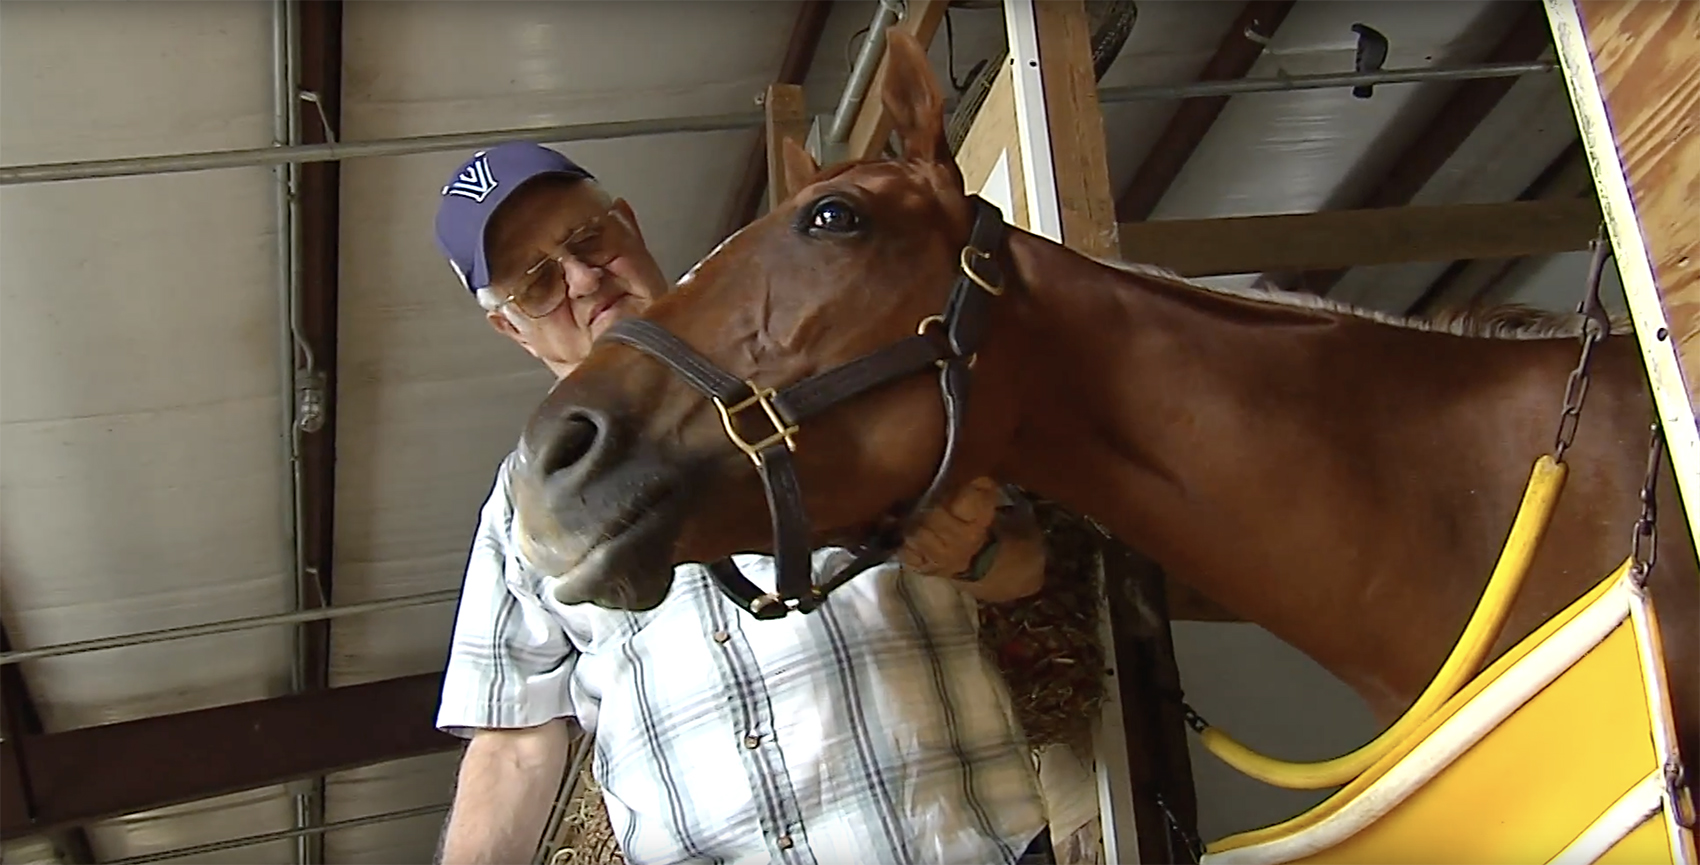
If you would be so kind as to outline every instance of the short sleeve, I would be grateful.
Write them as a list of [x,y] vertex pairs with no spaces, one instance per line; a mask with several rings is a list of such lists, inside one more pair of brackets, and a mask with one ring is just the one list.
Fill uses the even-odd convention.
[[513,514],[509,483],[512,454],[502,462],[490,495],[482,509],[477,532],[470,551],[455,621],[436,721],[436,727],[455,736],[468,737],[477,729],[534,727],[556,718],[574,716],[569,683],[579,655],[558,619],[536,598],[519,588],[531,582],[508,577],[520,567],[510,542]]

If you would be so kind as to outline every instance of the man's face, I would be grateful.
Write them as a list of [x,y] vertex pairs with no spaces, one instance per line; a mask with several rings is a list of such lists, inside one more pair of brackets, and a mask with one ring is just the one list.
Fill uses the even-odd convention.
[[595,338],[620,319],[640,314],[670,287],[646,246],[633,213],[625,201],[613,201],[592,182],[563,183],[538,177],[505,201],[487,228],[486,239],[492,290],[499,298],[513,298],[502,309],[487,312],[491,324],[563,377],[585,359]]

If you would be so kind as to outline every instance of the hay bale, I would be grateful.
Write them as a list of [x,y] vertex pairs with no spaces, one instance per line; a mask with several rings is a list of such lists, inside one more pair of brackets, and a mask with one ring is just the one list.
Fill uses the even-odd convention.
[[1096,560],[1103,537],[1090,522],[1048,501],[1029,496],[1047,544],[1046,584],[1036,596],[1005,604],[981,604],[981,644],[990,652],[1006,679],[1018,718],[1033,748],[1064,743],[1084,753],[1089,747],[1093,724],[1104,695],[1105,651],[1098,631],[1102,607]]
[[602,792],[594,777],[590,764],[587,760],[580,773],[578,789],[569,801],[567,812],[561,823],[559,831],[560,844],[549,858],[550,865],[624,865],[624,859],[613,832],[603,799]]

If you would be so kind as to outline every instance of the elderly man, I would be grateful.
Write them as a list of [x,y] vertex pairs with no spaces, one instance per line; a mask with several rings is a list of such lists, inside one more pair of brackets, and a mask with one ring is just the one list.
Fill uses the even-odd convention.
[[[468,739],[440,855],[449,863],[529,862],[563,776],[572,723],[595,737],[594,768],[621,850],[631,863],[695,861],[817,863],[933,862],[994,863],[1051,861],[1039,784],[1001,676],[977,643],[977,600],[1002,601],[1037,592],[1043,579],[1044,547],[1035,524],[997,506],[997,487],[977,483],[915,532],[898,561],[860,575],[814,614],[762,621],[749,617],[718,593],[705,566],[681,565],[668,598],[657,609],[635,614],[556,602],[516,552],[508,475],[511,456],[503,462],[482,513],[464,580],[437,724]],[[633,209],[572,161],[549,148],[510,142],[476,153],[442,186],[436,225],[438,246],[494,327],[562,377],[570,373],[612,321],[639,314],[671,285],[647,249]],[[740,555],[739,563],[752,580],[772,580],[772,558]],[[685,657],[713,659],[718,675],[703,678],[700,665],[668,663]],[[817,551],[816,567],[831,566],[845,551]]]

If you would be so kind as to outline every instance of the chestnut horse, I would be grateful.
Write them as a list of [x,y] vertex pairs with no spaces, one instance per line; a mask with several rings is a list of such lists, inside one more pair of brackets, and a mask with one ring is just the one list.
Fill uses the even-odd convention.
[[[640,319],[615,326],[574,373],[554,385],[524,429],[515,480],[524,548],[564,601],[647,610],[669,591],[672,564],[835,541],[868,529],[895,508],[989,474],[1093,519],[1180,581],[1294,646],[1352,687],[1385,722],[1397,717],[1437,671],[1480,596],[1538,456],[1552,451],[1567,379],[1578,361],[1582,317],[1527,314],[1436,322],[1393,318],[1305,295],[1211,289],[1150,268],[1095,261],[1044,238],[980,218],[946,143],[941,96],[918,42],[892,32],[883,92],[902,155],[821,169],[795,144],[783,154],[794,195],[725,241]],[[1653,411],[1637,343],[1620,330],[1597,344],[1561,501],[1490,659],[1595,585],[1628,555],[1646,469]],[[1650,585],[1661,619],[1679,741],[1692,785],[1700,702],[1696,625],[1700,571],[1667,459],[1656,481],[1662,512]],[[733,446],[732,432],[753,440],[766,410],[793,428],[749,451]],[[781,389],[739,412],[744,385]]]

